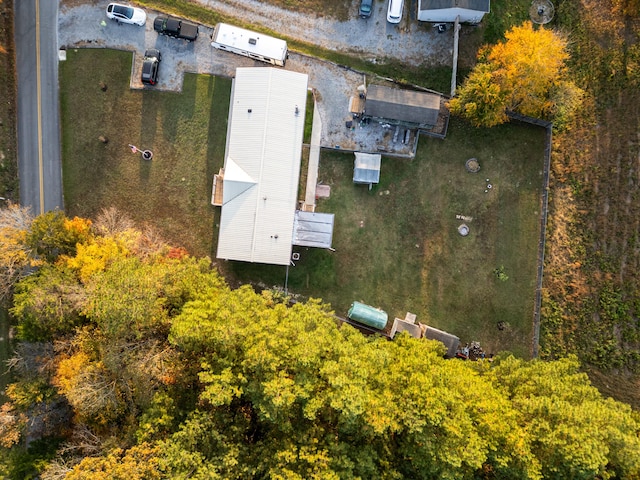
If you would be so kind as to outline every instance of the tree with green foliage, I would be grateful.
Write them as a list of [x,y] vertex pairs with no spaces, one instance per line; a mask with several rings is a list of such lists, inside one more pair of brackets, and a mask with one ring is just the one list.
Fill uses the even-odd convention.
[[527,429],[531,442],[531,450],[540,463],[542,476],[546,479],[637,478],[640,474],[640,424],[637,416],[628,405],[609,399],[604,399],[596,388],[592,386],[586,374],[582,373],[576,357],[571,357],[552,362],[530,361],[509,357],[496,362],[488,372],[497,387],[506,389],[506,393],[518,415],[520,425]]
[[[445,360],[441,343],[399,335],[392,342],[380,337],[366,337],[348,325],[338,325],[329,307],[316,300],[290,305],[269,291],[258,294],[247,286],[231,290],[210,267],[208,262],[159,250],[111,256],[85,276],[72,267],[73,257],[46,267],[21,289],[22,321],[38,314],[27,295],[45,292],[45,307],[67,291],[51,287],[69,282],[69,274],[83,290],[85,326],[51,331],[56,345],[40,344],[48,354],[22,355],[25,367],[32,356],[34,368],[21,368],[19,380],[10,389],[11,404],[4,408],[6,431],[12,434],[13,449],[26,448],[25,438],[16,443],[16,425],[29,424],[40,414],[28,405],[68,405],[73,411],[72,425],[41,421],[48,433],[67,437],[56,460],[40,474],[42,479],[65,478],[168,478],[228,479],[232,478],[327,479],[448,479],[637,478],[640,474],[640,421],[628,406],[601,397],[572,358],[553,362],[526,361],[503,354],[492,362]],[[65,310],[29,322],[57,325]],[[82,257],[82,246],[96,240],[88,239],[75,250]],[[47,270],[61,268],[60,278]]]
[[33,250],[34,254],[40,257],[47,262],[53,262],[61,255],[74,255],[76,250],[76,245],[81,242],[87,239],[91,234],[90,228],[91,222],[88,220],[78,218],[68,219],[61,210],[55,210],[44,213],[35,218],[31,225],[26,237],[26,243]]
[[507,112],[511,111],[536,118],[553,119],[555,113],[567,118],[578,105],[581,97],[581,91],[566,79],[565,63],[569,57],[567,51],[567,41],[560,35],[543,27],[534,28],[530,21],[522,25],[513,28],[505,34],[506,40],[481,50],[477,64],[449,104],[452,113],[462,116],[477,126],[491,127],[507,121]]
[[52,340],[57,336],[68,334],[72,332],[74,328],[84,322],[81,313],[85,298],[85,291],[79,283],[76,276],[65,267],[46,265],[32,275],[17,282],[13,298],[13,307],[10,312],[18,322],[18,334],[21,339],[29,341],[45,341]]
[[[172,342],[188,354],[197,354],[203,369],[198,373],[202,387],[198,412],[167,443],[168,463],[178,469],[172,473],[194,470],[224,478],[250,476],[281,476],[285,478],[436,478],[474,478],[488,471],[497,478],[585,478],[622,472],[640,473],[636,460],[638,424],[628,408],[619,410],[616,422],[598,425],[599,431],[610,433],[594,436],[591,416],[606,423],[607,411],[618,402],[603,399],[578,371],[575,361],[527,362],[510,357],[491,363],[474,364],[443,360],[438,344],[401,337],[393,342],[367,338],[349,327],[338,329],[319,305],[269,306],[270,298],[260,299],[247,288],[231,292],[219,292],[187,305],[172,327]],[[540,388],[518,392],[516,387],[526,382]],[[628,443],[624,449],[617,447],[621,439]],[[520,382],[511,381],[517,370]],[[220,467],[240,465],[241,470]],[[571,425],[579,426],[579,432],[572,432]]]
[[56,380],[59,391],[66,396],[84,422],[101,428],[116,420],[120,421],[130,415],[137,415],[149,406],[155,393],[161,386],[172,384],[181,366],[180,360],[166,340],[172,317],[180,313],[183,304],[195,296],[198,290],[222,284],[218,275],[211,270],[207,261],[198,261],[190,257],[170,258],[159,256],[146,258],[126,257],[111,261],[104,270],[91,276],[85,287],[85,300],[82,312],[91,325],[77,333],[73,345],[66,349],[67,355],[59,358]]
[[[246,287],[233,291],[219,291],[188,304],[173,324],[171,340],[177,348],[200,359],[199,381],[202,387],[198,409],[185,426],[191,433],[180,431],[166,441],[174,476],[193,469],[223,478],[251,476],[289,478],[471,478],[488,462],[499,459],[494,468],[524,475],[532,465],[522,447],[525,433],[516,425],[516,417],[509,404],[489,383],[464,363],[443,360],[441,344],[402,337],[391,343],[381,338],[367,338],[350,326],[339,327],[320,303],[297,304],[290,308],[266,296],[260,297]],[[194,437],[194,431],[206,432],[210,442]],[[201,442],[207,449],[194,456]]]
[[463,86],[456,92],[456,96],[449,101],[449,107],[452,113],[462,116],[477,126],[493,126],[501,124],[507,121],[506,106],[508,92],[504,90],[500,84],[494,81],[493,66],[487,63],[478,63],[468,76]]
[[87,299],[83,313],[100,327],[102,332],[112,338],[131,339],[148,337],[158,331],[162,336],[168,332],[171,317],[179,314],[184,303],[194,297],[200,288],[221,284],[219,277],[211,271],[207,260],[198,261],[190,257],[182,257],[175,259],[160,256],[144,259],[132,256],[112,261],[109,267],[91,277],[86,284]]

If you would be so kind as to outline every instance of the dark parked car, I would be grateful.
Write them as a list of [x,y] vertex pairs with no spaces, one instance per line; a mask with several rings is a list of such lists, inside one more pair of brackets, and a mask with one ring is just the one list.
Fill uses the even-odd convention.
[[184,39],[188,41],[193,41],[197,39],[198,35],[198,26],[181,20],[176,18],[159,16],[154,21],[154,30],[162,35],[167,35],[172,37]]
[[145,51],[142,72],[142,76],[141,78],[143,83],[151,85],[155,85],[157,83],[159,66],[161,59],[161,54],[159,50],[155,49],[149,49]]
[[373,0],[361,0],[359,11],[359,16],[362,18],[368,18],[371,16],[373,4]]

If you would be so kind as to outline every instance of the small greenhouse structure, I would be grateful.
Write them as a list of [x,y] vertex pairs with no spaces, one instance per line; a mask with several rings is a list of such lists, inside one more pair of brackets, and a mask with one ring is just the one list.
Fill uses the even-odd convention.
[[379,183],[381,163],[381,154],[371,154],[359,152],[355,152],[354,169],[353,182],[356,184],[368,184],[370,188],[375,182],[375,184]]

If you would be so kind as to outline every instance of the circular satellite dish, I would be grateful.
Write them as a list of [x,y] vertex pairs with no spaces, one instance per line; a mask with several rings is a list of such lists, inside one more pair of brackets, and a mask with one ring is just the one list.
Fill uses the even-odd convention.
[[532,21],[537,24],[544,24],[548,23],[552,20],[554,16],[555,10],[554,6],[550,0],[533,0],[529,12],[529,14]]

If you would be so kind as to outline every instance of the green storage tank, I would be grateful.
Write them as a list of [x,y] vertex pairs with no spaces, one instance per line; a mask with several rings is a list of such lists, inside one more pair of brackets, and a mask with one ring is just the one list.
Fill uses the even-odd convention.
[[386,326],[388,318],[387,313],[383,311],[362,303],[354,301],[348,311],[348,316],[350,319],[376,329],[383,330]]

